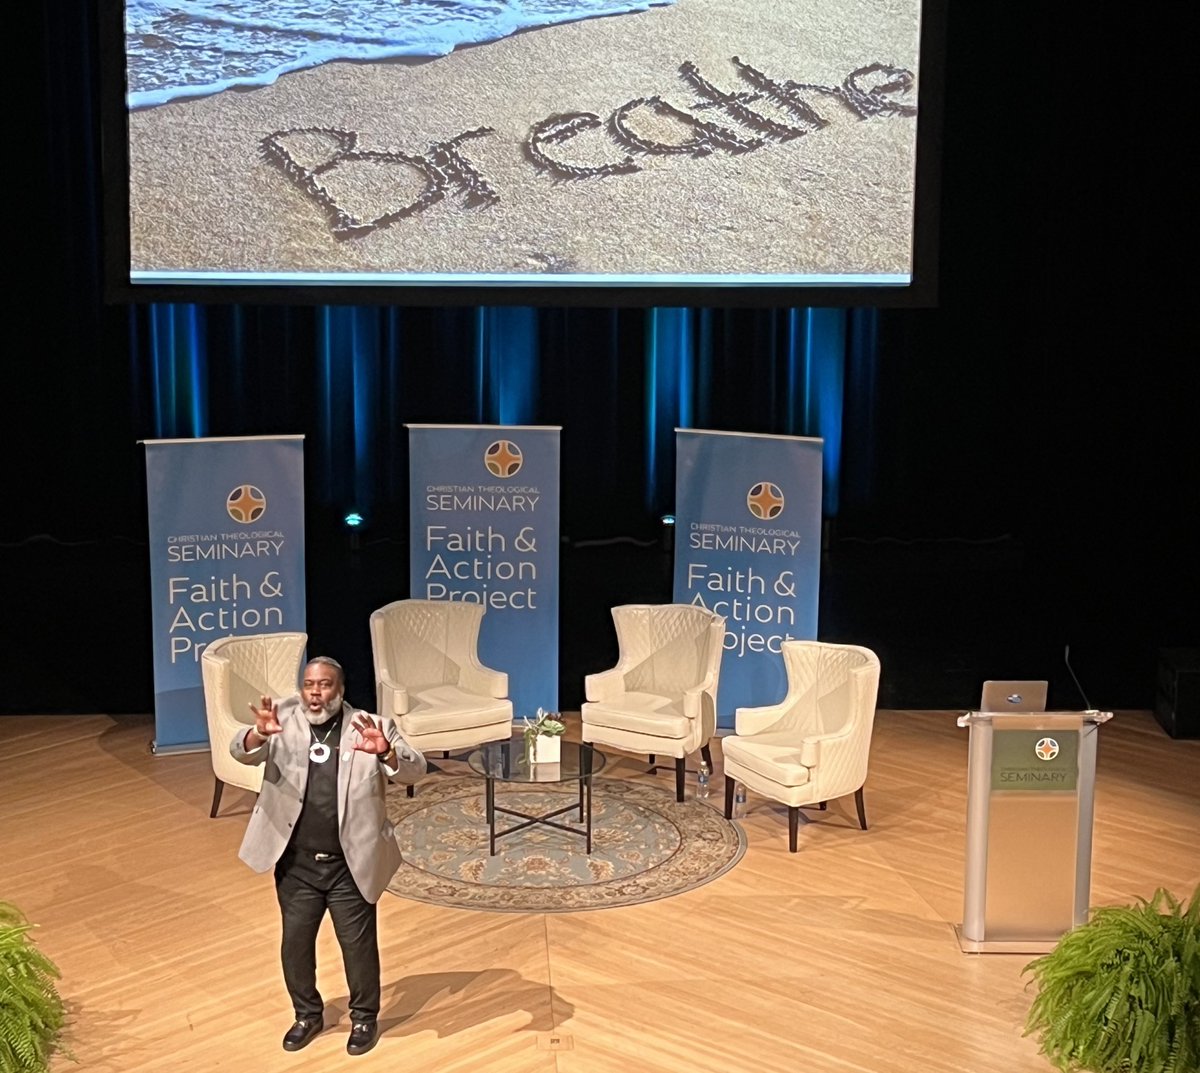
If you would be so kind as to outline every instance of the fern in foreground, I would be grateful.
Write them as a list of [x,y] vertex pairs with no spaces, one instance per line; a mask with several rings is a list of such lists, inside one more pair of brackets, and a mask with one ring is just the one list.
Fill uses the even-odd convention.
[[0,1070],[15,1073],[41,1073],[48,1068],[49,1057],[64,1023],[65,1011],[55,983],[60,974],[56,966],[34,944],[29,934],[33,926],[15,906],[0,901]]
[[1196,1073],[1200,1068],[1200,886],[1186,907],[1164,888],[1135,905],[1096,909],[1090,921],[1065,935],[1052,952],[1030,963],[1024,971],[1033,975],[1039,990],[1029,1013],[1025,1034],[1039,1035],[1042,1051],[1064,1073],[1081,1069],[1097,1073]]

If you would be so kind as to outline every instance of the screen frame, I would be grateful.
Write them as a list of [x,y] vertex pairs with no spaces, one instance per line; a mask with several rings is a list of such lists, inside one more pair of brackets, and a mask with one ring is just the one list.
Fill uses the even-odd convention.
[[759,308],[798,306],[896,308],[937,306],[946,30],[948,0],[921,0],[919,77],[911,281],[907,284],[775,285],[726,282],[705,284],[609,283],[540,284],[524,282],[403,283],[382,281],[350,285],[338,283],[252,283],[242,282],[135,283],[131,280],[129,112],[126,105],[125,0],[98,0],[103,260],[103,296],[106,304],[170,303],[290,305],[496,306],[665,307]]

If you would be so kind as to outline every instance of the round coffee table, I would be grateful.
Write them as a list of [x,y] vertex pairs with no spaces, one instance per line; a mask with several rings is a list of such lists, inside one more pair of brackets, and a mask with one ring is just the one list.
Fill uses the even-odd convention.
[[[604,768],[607,756],[587,743],[561,742],[561,760],[556,763],[530,763],[526,759],[523,737],[514,737],[508,740],[488,743],[469,755],[468,764],[472,770],[484,776],[486,781],[485,795],[486,813],[489,826],[489,853],[495,856],[497,839],[540,824],[585,837],[587,854],[592,850],[592,776]],[[536,816],[497,805],[495,799],[496,782],[528,785],[562,783],[578,781],[579,801]],[[496,817],[498,813],[524,821],[497,830]],[[578,810],[578,824],[558,822],[553,818]]]

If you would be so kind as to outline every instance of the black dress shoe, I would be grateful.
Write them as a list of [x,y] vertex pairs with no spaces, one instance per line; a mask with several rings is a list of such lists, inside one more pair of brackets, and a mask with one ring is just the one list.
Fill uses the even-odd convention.
[[376,1021],[368,1023],[353,1023],[350,1035],[347,1044],[347,1052],[351,1055],[357,1055],[365,1053],[374,1047],[378,1038],[378,1026]]
[[283,1039],[283,1048],[288,1051],[297,1051],[304,1047],[323,1030],[323,1019],[319,1017],[314,1019],[297,1019],[285,1035]]

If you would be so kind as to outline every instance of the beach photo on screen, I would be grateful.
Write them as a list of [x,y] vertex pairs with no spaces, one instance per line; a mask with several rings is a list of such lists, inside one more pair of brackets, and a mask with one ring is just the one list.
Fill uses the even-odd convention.
[[912,277],[921,0],[227,0],[127,0],[125,7],[125,93],[129,131],[130,279],[139,282],[639,284],[904,284]]

